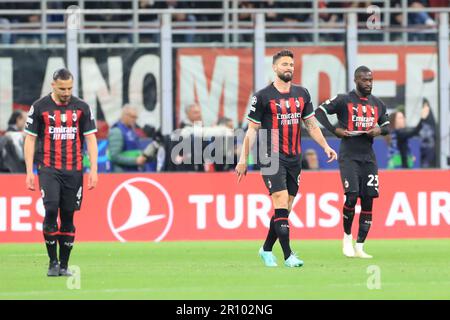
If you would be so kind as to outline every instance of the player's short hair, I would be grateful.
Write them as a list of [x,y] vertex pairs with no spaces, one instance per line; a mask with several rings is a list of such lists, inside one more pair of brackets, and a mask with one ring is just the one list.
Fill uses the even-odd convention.
[[65,68],[63,68],[56,70],[53,74],[53,80],[55,81],[59,79],[60,80],[66,80],[73,79],[73,75],[72,74],[69,70]]
[[363,73],[372,72],[367,66],[360,66],[357,68],[356,69],[354,73],[354,77],[356,78],[359,74],[359,73]]
[[293,60],[294,56],[294,55],[292,51],[287,49],[284,49],[278,52],[274,55],[273,56],[273,64],[275,64],[277,60],[283,57],[287,56],[292,58]]

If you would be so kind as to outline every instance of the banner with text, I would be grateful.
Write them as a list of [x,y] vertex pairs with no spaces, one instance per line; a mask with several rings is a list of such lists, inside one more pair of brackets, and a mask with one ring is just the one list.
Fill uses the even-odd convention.
[[[159,50],[153,49],[79,49],[79,96],[85,100],[92,108],[96,118],[99,122],[99,131],[102,135],[102,129],[111,125],[119,119],[122,106],[128,102],[140,110],[139,125],[149,124],[156,127],[160,126],[161,115],[158,94],[160,87],[160,63]],[[65,51],[60,49],[40,49],[18,50],[6,50],[0,51],[0,130],[6,129],[7,120],[13,109],[19,108],[28,111],[31,104],[42,96],[51,92],[51,84],[54,71],[65,66]]]
[[[81,212],[75,214],[76,241],[148,241],[264,239],[273,213],[272,203],[260,175],[255,172],[249,173],[239,185],[233,173],[130,174],[102,174],[97,189],[85,191]],[[374,201],[373,222],[369,238],[437,238],[450,237],[450,171],[429,170],[425,171],[380,171],[380,197]],[[338,171],[303,172],[300,179],[300,189],[290,214],[291,235],[292,239],[342,239],[342,208],[344,200]],[[0,243],[13,242],[42,242],[42,223],[45,213],[40,191],[26,191],[24,175],[0,175]],[[357,232],[357,217],[352,231]]]
[[[205,125],[214,125],[220,116],[224,116],[232,119],[235,125],[242,123],[247,115],[253,91],[253,49],[182,48],[177,51],[177,124],[186,118],[185,107],[196,101],[200,104]],[[418,122],[423,98],[427,98],[436,119],[438,112],[438,84],[437,49],[433,46],[361,46],[358,48],[357,65],[366,65],[373,71],[374,79],[373,94],[383,99],[389,108],[405,107],[407,123],[414,127]],[[307,47],[293,48],[295,67],[293,82],[303,85],[309,90],[314,106],[337,94],[346,92],[346,68],[344,47]],[[272,55],[282,48],[268,48],[266,52],[264,80],[268,85],[273,79]]]

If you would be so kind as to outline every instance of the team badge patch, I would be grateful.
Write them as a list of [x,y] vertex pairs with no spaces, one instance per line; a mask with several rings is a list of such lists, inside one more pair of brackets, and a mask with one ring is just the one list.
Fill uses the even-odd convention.
[[61,122],[65,123],[67,120],[66,114],[61,114]]
[[257,102],[257,97],[255,96],[253,96],[251,100],[251,105],[255,105]]
[[77,120],[77,116],[76,112],[73,112],[72,114],[72,118],[73,122],[76,122]]
[[28,115],[28,116],[32,116],[34,112],[34,107],[33,104],[29,110]]

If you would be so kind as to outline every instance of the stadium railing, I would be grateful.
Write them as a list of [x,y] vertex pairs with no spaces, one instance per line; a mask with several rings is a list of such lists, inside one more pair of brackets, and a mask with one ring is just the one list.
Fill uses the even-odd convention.
[[[450,8],[409,8],[405,0],[401,0],[401,7],[391,9],[389,0],[375,1],[382,6],[374,7],[369,14],[366,7],[327,8],[321,7],[319,1],[295,0],[289,2],[294,8],[256,8],[266,1],[261,0],[245,1],[254,4],[255,8],[249,8],[240,7],[241,1],[216,0],[207,2],[215,4],[216,8],[197,8],[203,2],[182,0],[178,2],[191,7],[178,9],[141,9],[139,0],[94,1],[90,0],[67,1],[49,0],[17,0],[10,4],[0,4],[0,37],[1,47],[64,47],[64,36],[69,5],[79,14],[80,47],[158,47],[162,13],[169,13],[173,16],[183,14],[186,18],[182,21],[172,21],[172,34],[174,38],[174,47],[203,47],[212,46],[235,47],[251,47],[253,42],[254,14],[260,12],[266,14],[275,14],[282,17],[289,17],[293,14],[302,16],[290,22],[266,19],[265,30],[268,46],[276,47],[282,45],[288,40],[291,45],[318,45],[341,44],[344,40],[346,22],[343,16],[350,12],[358,12],[358,39],[364,43],[383,43],[430,42],[435,41],[437,30],[436,24],[424,24],[408,25],[408,14],[427,13],[431,16],[440,12],[450,12]],[[345,6],[351,3],[362,4],[368,2],[363,0],[353,1],[332,0],[326,2]],[[322,16],[329,14],[340,15],[338,21],[329,24]],[[401,24],[391,24],[395,15],[401,15]],[[166,2],[155,0],[156,5]],[[376,27],[371,28],[368,23]]]

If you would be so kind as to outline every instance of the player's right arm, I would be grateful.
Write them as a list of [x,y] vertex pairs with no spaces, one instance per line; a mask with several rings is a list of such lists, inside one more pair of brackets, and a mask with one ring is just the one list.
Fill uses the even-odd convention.
[[263,118],[264,107],[261,96],[256,93],[252,98],[251,102],[250,111],[247,117],[248,121],[248,129],[244,138],[239,161],[236,166],[235,171],[238,177],[238,183],[246,175],[247,171],[247,164],[249,153],[253,146],[255,142],[258,129],[261,127],[262,118]]
[[28,189],[34,191],[35,189],[35,183],[34,181],[35,179],[33,171],[33,165],[35,149],[36,136],[30,135],[32,134],[27,134],[25,138],[24,145],[24,155],[26,167],[26,185]]
[[339,112],[339,105],[341,104],[341,100],[340,96],[335,96],[335,97],[327,100],[318,107],[315,111],[316,119],[329,131],[338,137],[341,138],[349,136],[348,131],[343,128],[333,126],[330,122],[327,116],[329,114],[335,114]]
[[253,122],[249,121],[248,129],[244,138],[244,139],[241,151],[240,159],[237,165],[235,170],[238,177],[238,182],[240,182],[242,178],[246,175],[247,171],[247,163],[249,152],[252,148],[255,142],[256,138],[257,132],[261,125]]
[[33,167],[36,141],[40,128],[39,113],[37,109],[36,111],[34,105],[32,105],[28,113],[24,131],[25,131],[26,135],[24,143],[24,157],[26,168],[26,185],[28,189],[34,191],[35,189],[35,179],[33,171]]

